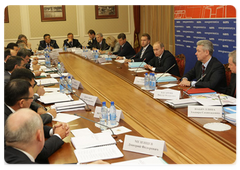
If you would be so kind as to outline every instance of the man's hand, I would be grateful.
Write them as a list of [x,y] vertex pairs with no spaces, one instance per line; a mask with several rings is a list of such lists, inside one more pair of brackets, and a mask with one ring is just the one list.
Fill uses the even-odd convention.
[[185,78],[183,78],[181,82],[180,81],[179,86],[191,86],[191,82],[189,81]]
[[125,58],[123,57],[118,56],[116,59],[117,60],[123,60]]
[[145,66],[144,64],[145,69],[153,70],[151,69],[154,68],[150,65],[146,64]]
[[39,86],[36,92],[39,96],[43,96],[45,93],[44,86]]
[[130,59],[125,59],[124,63],[125,61],[125,63],[132,62],[132,60]]
[[59,136],[63,139],[69,135],[70,131],[69,125],[66,123],[58,123],[54,125],[53,130],[53,134],[56,134],[61,135]]

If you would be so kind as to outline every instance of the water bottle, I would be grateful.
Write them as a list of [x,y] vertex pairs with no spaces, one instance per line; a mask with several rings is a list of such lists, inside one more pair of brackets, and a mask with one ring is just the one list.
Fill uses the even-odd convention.
[[110,124],[112,125],[116,125],[116,109],[114,105],[114,102],[111,102],[110,111]]
[[60,74],[61,72],[61,66],[60,62],[58,62],[57,69]]
[[156,78],[154,73],[152,73],[152,90],[155,90],[156,88]]
[[67,52],[67,47],[65,43],[64,46],[64,51]]
[[64,93],[64,85],[63,87],[64,83],[64,77],[62,75],[60,78],[59,85],[60,89],[60,93]]
[[72,91],[72,81],[71,76],[68,76],[67,82],[69,83],[67,84],[69,93],[73,92]]
[[149,75],[149,90],[152,90],[152,79],[153,77],[151,72]]
[[45,59],[45,63],[46,67],[51,67],[50,57],[48,56],[46,56]]
[[97,60],[99,55],[97,51],[97,49],[94,54],[95,61],[96,60]]
[[147,91],[149,88],[149,77],[148,73],[145,73],[144,82],[144,86]]
[[[108,126],[108,108],[106,106],[106,102],[102,102],[101,113],[101,119],[104,120],[106,126],[107,124]],[[100,122],[102,122],[101,120]]]

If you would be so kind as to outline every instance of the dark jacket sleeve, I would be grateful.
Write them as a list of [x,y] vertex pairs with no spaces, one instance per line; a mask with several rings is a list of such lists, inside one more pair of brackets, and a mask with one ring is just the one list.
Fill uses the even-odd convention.
[[183,76],[183,78],[187,78],[189,82],[190,81],[191,81],[195,79],[196,77],[196,73],[197,65],[200,63],[197,62],[194,67]]
[[163,62],[163,64],[164,65],[157,67],[159,66],[156,67],[155,72],[164,72],[168,69],[175,63],[175,59],[173,55],[172,57],[172,54],[168,54],[168,55],[163,58],[165,58],[164,61],[162,61],[164,59],[161,59],[161,62]]
[[43,40],[41,41],[40,41],[39,45],[38,50],[44,50],[46,47],[45,41]]

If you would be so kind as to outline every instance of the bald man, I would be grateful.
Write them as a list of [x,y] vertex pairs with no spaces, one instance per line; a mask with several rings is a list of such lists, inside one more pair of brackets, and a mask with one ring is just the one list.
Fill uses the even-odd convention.
[[[44,146],[45,140],[44,136],[42,120],[41,120],[40,116],[30,109],[26,108],[22,108],[15,112],[10,115],[6,121],[4,132],[4,134],[6,145],[4,155],[5,153],[5,160],[7,163],[14,164],[34,164],[37,157],[42,150]],[[96,161],[91,163],[92,164],[108,164],[107,162],[100,160]]]

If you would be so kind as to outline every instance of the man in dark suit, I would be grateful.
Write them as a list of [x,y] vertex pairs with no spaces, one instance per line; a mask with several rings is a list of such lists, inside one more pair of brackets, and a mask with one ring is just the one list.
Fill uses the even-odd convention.
[[88,31],[89,38],[88,45],[90,46],[86,47],[92,50],[92,48],[96,48],[97,46],[97,41],[95,35],[95,31],[91,29],[91,30]]
[[40,43],[38,49],[39,50],[44,50],[46,48],[50,48],[50,50],[57,48],[59,48],[58,44],[57,44],[56,40],[52,40],[50,37],[50,34],[46,34],[43,36],[44,40],[40,41]]
[[[16,79],[12,80],[5,86],[4,97],[5,104],[4,117],[5,122],[10,115],[16,111],[22,108],[29,108],[33,100],[33,89],[31,85],[28,81],[21,79]],[[60,124],[52,128],[48,126],[44,126],[44,134],[45,138],[49,138],[46,141],[44,146],[37,158],[36,161],[40,163],[48,163],[48,157],[61,147],[64,143],[62,139],[69,135],[69,126],[66,124]]]
[[150,60],[148,64],[144,65],[145,68],[155,72],[164,72],[168,70],[169,68],[175,64],[176,65],[167,72],[176,76],[180,76],[180,75],[177,63],[174,56],[167,50],[165,50],[163,43],[159,42],[155,42],[153,46],[153,50],[155,55],[155,57]]
[[78,40],[76,38],[75,40],[72,33],[68,33],[67,38],[68,39],[64,40],[64,45],[65,45],[70,48],[74,47],[78,48],[82,48],[82,46]]
[[115,59],[120,60],[125,59],[129,59],[134,55],[136,54],[134,50],[127,40],[126,39],[126,35],[124,33],[120,33],[117,38],[118,38],[118,41],[120,45],[120,48],[118,52],[114,52],[113,54],[119,56]]
[[5,70],[6,68],[6,63],[9,57],[11,57],[10,49],[7,49],[3,51],[2,54],[2,70]]
[[4,85],[6,85],[10,80],[10,76],[13,71],[18,68],[25,68],[24,60],[21,57],[17,56],[13,56],[9,58],[5,64],[4,77]]
[[[226,79],[225,70],[223,65],[217,58],[213,57],[212,58],[213,50],[213,45],[211,41],[207,40],[201,40],[197,42],[197,49],[196,47],[197,52],[194,54],[196,55],[198,60],[195,65],[188,73],[183,76],[182,81],[178,84],[181,86],[191,86],[198,88],[209,88],[216,91],[220,93],[224,93],[226,89]],[[202,80],[197,83],[196,82],[197,80],[203,76],[204,74],[205,76]]]
[[154,54],[152,45],[150,43],[150,35],[146,33],[144,33],[143,35],[142,33],[141,40],[141,45],[142,47],[138,53],[131,59],[126,59],[125,62],[142,62],[145,58],[145,63],[147,63],[155,56]]
[[228,67],[231,71],[232,72],[231,76],[231,80],[229,86],[228,86],[226,91],[225,94],[229,95],[236,98],[236,50],[233,51],[229,53],[229,57],[228,61],[229,65]]
[[109,46],[106,42],[106,41],[103,37],[102,33],[97,33],[96,37],[97,43],[97,44],[96,48],[93,48],[93,50],[99,49],[100,51],[104,51],[109,49]]

